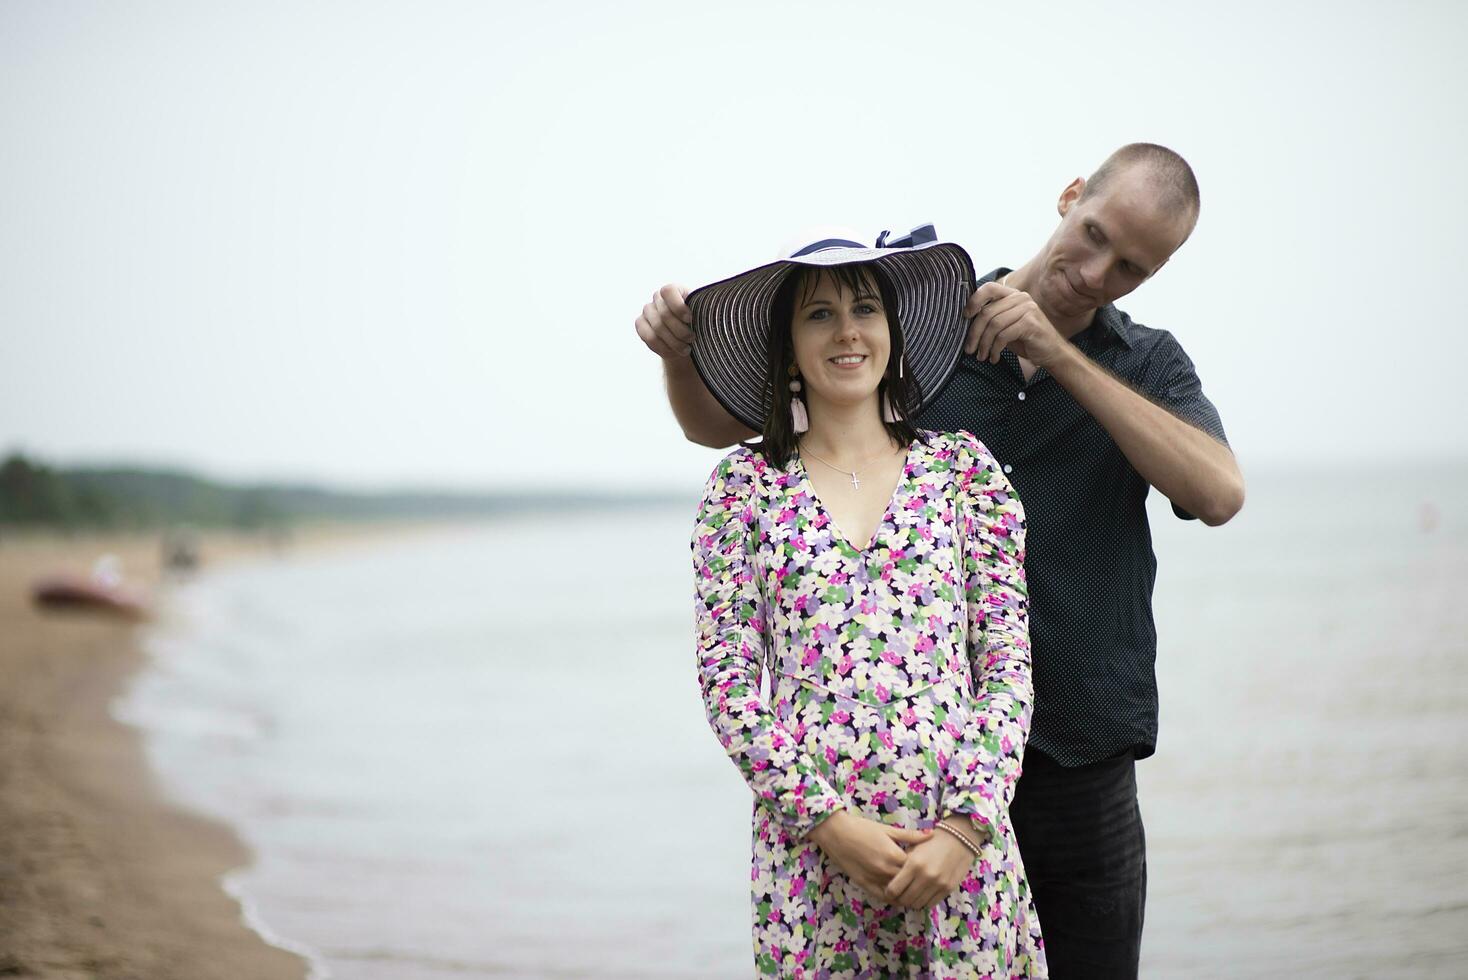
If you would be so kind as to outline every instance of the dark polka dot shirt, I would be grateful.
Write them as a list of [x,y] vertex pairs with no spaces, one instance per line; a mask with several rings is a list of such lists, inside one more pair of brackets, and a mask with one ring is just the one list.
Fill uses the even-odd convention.
[[[1025,507],[1028,528],[1026,568],[1030,593],[1035,707],[1029,745],[1068,767],[1094,762],[1130,749],[1141,759],[1154,752],[1159,719],[1155,671],[1156,637],[1151,604],[1156,565],[1145,504],[1149,488],[1102,426],[1043,368],[1026,384],[1016,356],[1006,350],[997,366],[964,354],[952,379],[916,421],[920,427],[943,431],[968,430],[984,442],[1002,466]],[[1217,411],[1204,395],[1192,362],[1170,332],[1145,327],[1108,304],[1073,341],[1083,353],[1159,405],[1220,440],[1226,439]],[[1000,268],[979,281],[988,282],[1009,272]]]

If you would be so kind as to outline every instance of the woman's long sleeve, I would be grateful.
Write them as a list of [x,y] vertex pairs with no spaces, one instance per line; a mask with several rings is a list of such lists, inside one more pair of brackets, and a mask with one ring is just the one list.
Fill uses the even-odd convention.
[[993,831],[1013,797],[1031,721],[1033,693],[1024,556],[1025,522],[1022,506],[994,458],[973,436],[960,432],[957,459],[959,489],[957,521],[961,521],[967,618],[968,654],[973,697],[971,711],[946,770],[950,793],[945,805],[946,812],[965,814]]
[[822,774],[828,768],[802,751],[793,735],[780,724],[761,694],[765,607],[753,560],[756,522],[751,489],[764,462],[742,448],[724,459],[710,477],[699,512],[692,543],[696,595],[695,608],[698,666],[706,712],[711,727],[761,803],[793,837],[800,837],[845,803]]

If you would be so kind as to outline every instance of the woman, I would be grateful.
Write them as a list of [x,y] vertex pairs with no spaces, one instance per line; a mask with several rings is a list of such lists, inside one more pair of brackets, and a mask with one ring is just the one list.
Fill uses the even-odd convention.
[[869,250],[853,240],[827,238],[780,261],[692,293],[695,364],[716,398],[764,439],[725,456],[708,481],[693,539],[699,669],[709,722],[755,793],[752,886],[756,964],[762,975],[803,978],[1045,976],[1043,943],[1007,815],[1028,729],[1032,699],[1023,566],[1024,513],[993,457],[970,434],[919,433],[908,420],[953,371],[965,329],[961,309],[974,273],[963,249],[943,242]]

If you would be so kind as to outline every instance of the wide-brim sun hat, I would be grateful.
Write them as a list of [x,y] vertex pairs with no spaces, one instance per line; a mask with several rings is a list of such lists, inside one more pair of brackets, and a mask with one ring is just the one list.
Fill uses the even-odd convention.
[[884,231],[870,247],[843,229],[809,235],[785,249],[777,260],[694,290],[686,299],[693,316],[692,360],[705,385],[726,410],[749,429],[762,432],[774,399],[768,375],[768,346],[773,324],[773,299],[786,278],[802,267],[823,267],[870,262],[882,268],[895,292],[904,348],[904,369],[917,386],[910,410],[915,415],[932,400],[952,376],[959,360],[968,323],[962,313],[976,281],[972,259],[960,245],[938,241],[933,225],[921,225],[900,239],[889,240]]

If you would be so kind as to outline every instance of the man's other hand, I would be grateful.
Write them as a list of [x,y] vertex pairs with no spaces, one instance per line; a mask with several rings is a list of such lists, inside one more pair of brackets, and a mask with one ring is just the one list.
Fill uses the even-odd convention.
[[661,357],[667,359],[688,357],[694,336],[691,330],[692,314],[686,303],[688,290],[680,285],[669,284],[656,291],[635,322],[637,334],[648,348]]
[[1038,366],[1047,367],[1064,352],[1067,344],[1029,294],[994,281],[980,286],[970,298],[965,308],[965,316],[973,317],[964,346],[965,352],[995,364],[999,363],[1001,352],[1006,348]]

